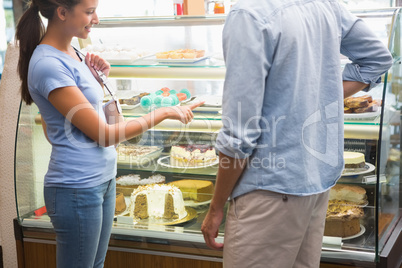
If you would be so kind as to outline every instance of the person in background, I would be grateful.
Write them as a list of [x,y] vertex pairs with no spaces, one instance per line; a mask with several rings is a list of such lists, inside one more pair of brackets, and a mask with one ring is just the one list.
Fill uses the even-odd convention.
[[[299,267],[319,267],[322,242],[329,191],[340,177],[344,166],[343,99],[361,90],[369,90],[380,82],[380,76],[388,70],[392,63],[391,54],[364,22],[351,14],[336,0],[239,0],[227,16],[223,32],[223,46],[226,69],[223,97],[223,126],[218,135],[216,145],[219,152],[219,166],[213,198],[201,228],[206,244],[213,249],[223,249],[223,267],[267,267],[280,268]],[[215,242],[223,216],[224,206],[230,196],[230,202],[225,224],[224,244]],[[341,72],[340,52],[352,61]]]
[[[138,135],[165,119],[172,119],[187,123],[193,119],[192,109],[203,103],[199,103],[188,106],[160,108],[140,118],[111,125],[107,124],[102,105],[104,95],[100,79],[95,71],[102,71],[106,76],[110,72],[110,63],[93,54],[88,54],[82,60],[71,45],[72,37],[86,39],[90,33],[93,25],[99,23],[96,9],[98,4],[98,0],[33,0],[17,25],[16,38],[20,48],[18,67],[19,75],[22,81],[21,92],[23,101],[28,105],[35,103],[39,109],[45,134],[52,146],[51,156],[44,182],[44,190],[45,204],[56,234],[57,248],[57,268],[92,267],[103,267],[112,227],[115,205],[116,152],[114,145]],[[46,30],[40,18],[39,13],[49,21]]]

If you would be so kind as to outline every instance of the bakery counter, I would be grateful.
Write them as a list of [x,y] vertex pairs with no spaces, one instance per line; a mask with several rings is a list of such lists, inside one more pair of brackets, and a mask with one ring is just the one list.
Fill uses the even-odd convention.
[[[139,267],[161,267],[161,262],[166,267],[222,267],[222,251],[215,251],[207,248],[201,239],[202,235],[172,232],[166,231],[162,232],[153,230],[147,231],[145,229],[141,232],[140,230],[131,232],[130,235],[113,232],[109,244],[108,254],[106,258],[105,267],[125,267],[129,263],[135,263]],[[399,228],[394,229],[382,252],[376,260],[375,252],[363,251],[346,245],[340,246],[322,243],[321,262],[320,267],[378,267],[382,268],[389,267],[399,267],[400,259],[400,247],[402,242],[400,230],[402,226],[402,220],[399,220]],[[48,229],[29,227],[21,227],[15,219],[15,231],[17,242],[17,248],[23,256],[19,263],[19,267],[55,267],[55,236],[52,229]],[[182,241],[180,236],[187,236],[189,240]],[[217,242],[223,242],[221,234],[217,238]],[[26,265],[20,265],[25,261]]]
[[[221,260],[222,252],[210,250],[206,247],[200,228],[208,208],[208,206],[191,207],[197,211],[196,217],[185,222],[172,225],[165,225],[155,224],[146,221],[138,222],[133,221],[131,222],[126,221],[125,216],[117,216],[113,225],[111,239],[109,245],[109,250],[128,251],[137,251],[144,254],[157,255],[170,253],[175,254],[188,254],[195,255],[190,258],[197,258],[201,256],[208,258],[217,258]],[[323,240],[322,251],[322,260],[333,263],[346,261],[353,263],[361,262],[366,264],[359,267],[370,267],[365,265],[375,262],[375,232],[374,207],[368,206],[364,208],[365,216],[361,221],[363,231],[349,238],[330,237],[325,236]],[[24,219],[21,223],[24,235],[24,242],[54,243],[54,233],[49,219],[46,215],[38,216],[33,215]],[[224,236],[224,220],[219,230],[219,234],[216,241],[223,244]]]

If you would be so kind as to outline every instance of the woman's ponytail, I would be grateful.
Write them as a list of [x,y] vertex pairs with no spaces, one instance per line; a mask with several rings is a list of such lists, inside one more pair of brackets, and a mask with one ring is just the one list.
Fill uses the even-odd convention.
[[19,76],[22,82],[21,89],[21,96],[23,101],[29,106],[33,101],[28,89],[28,82],[27,82],[29,62],[32,56],[33,52],[42,39],[45,32],[45,28],[41,19],[39,15],[39,6],[31,2],[29,8],[25,12],[20,19],[16,28],[16,39],[18,42],[20,52],[18,64],[18,70]]

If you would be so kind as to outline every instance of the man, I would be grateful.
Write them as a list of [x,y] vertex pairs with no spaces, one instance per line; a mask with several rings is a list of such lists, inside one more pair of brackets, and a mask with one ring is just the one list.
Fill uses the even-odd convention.
[[[343,99],[361,90],[368,90],[380,83],[380,76],[390,68],[393,59],[387,49],[368,28],[365,24],[347,11],[335,0],[239,0],[228,15],[223,33],[223,50],[227,69],[223,97],[223,126],[218,136],[216,145],[219,151],[220,163],[213,197],[209,211],[202,225],[202,230],[207,246],[220,250],[224,245],[214,242],[223,218],[223,208],[228,198],[231,199],[225,226],[224,267],[271,267],[275,268],[300,267],[319,267],[321,248],[329,191],[341,175],[343,168]],[[339,52],[348,57],[352,62],[341,71]]]

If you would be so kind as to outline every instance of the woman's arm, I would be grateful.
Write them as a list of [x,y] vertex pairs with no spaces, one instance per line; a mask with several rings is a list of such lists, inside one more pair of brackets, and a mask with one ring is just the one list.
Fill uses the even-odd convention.
[[142,117],[128,121],[125,121],[118,124],[109,125],[99,117],[97,112],[91,104],[77,87],[64,87],[53,90],[47,97],[54,107],[74,125],[90,138],[102,146],[107,147],[132,138],[142,133],[166,119],[171,119],[178,120],[185,124],[189,123],[193,118],[192,110],[197,107],[203,104],[202,102],[191,105],[160,108]]

